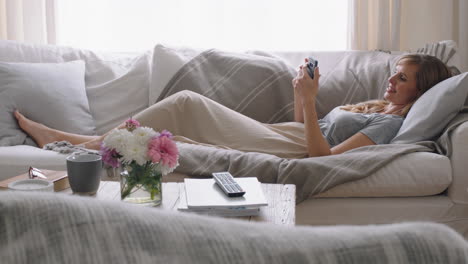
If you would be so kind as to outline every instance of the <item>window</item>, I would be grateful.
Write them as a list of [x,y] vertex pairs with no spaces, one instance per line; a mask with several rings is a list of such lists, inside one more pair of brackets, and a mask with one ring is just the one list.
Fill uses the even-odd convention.
[[59,0],[57,4],[57,44],[85,48],[113,51],[134,51],[150,49],[157,43],[165,43],[171,45],[234,50],[259,49],[264,50],[346,50],[347,1],[343,0],[224,0],[165,0]]

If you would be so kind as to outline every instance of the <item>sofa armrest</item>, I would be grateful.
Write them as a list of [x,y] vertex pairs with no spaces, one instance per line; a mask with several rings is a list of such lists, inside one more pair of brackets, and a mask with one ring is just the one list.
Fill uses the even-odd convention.
[[453,175],[452,183],[448,189],[448,195],[453,202],[457,203],[468,204],[468,122],[464,122],[455,129],[452,133],[451,137],[452,153],[450,157],[451,164],[452,168],[452,177]]

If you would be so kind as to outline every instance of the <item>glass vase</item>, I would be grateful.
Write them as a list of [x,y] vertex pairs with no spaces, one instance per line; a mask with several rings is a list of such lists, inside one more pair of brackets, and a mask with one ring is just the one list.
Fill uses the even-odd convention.
[[161,204],[162,200],[162,174],[157,164],[149,162],[144,165],[139,165],[133,161],[131,164],[122,165],[122,169],[120,175],[121,199],[125,202],[146,206],[157,206]]

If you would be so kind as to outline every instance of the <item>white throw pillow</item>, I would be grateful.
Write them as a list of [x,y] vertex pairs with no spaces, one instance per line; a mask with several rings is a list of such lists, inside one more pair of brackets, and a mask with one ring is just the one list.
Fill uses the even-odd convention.
[[185,47],[174,47],[166,46],[162,44],[158,44],[154,47],[153,54],[152,73],[150,89],[149,90],[149,100],[148,102],[150,106],[155,103],[162,91],[175,74],[181,69],[183,65],[203,51]]
[[65,63],[12,63],[0,62],[0,146],[7,146],[25,144],[31,144],[31,140],[26,140],[26,135],[19,127],[13,115],[14,110],[17,109],[29,118],[53,128],[68,132],[89,135],[95,134],[94,121],[90,113],[85,87],[85,65],[83,61],[74,61]]
[[432,140],[436,139],[447,125],[464,106],[464,102],[468,95],[468,73],[464,73],[450,78],[439,83],[426,92],[416,101],[409,112],[396,136],[390,143],[408,144],[426,140]]
[[28,62],[53,63],[77,60],[83,60],[86,65],[85,79],[86,91],[88,97],[90,110],[95,122],[97,134],[102,134],[115,127],[131,116],[148,107],[148,98],[152,51],[141,53],[115,53],[96,52],[89,50],[52,45],[30,44],[16,41],[0,40],[0,61],[7,62]]

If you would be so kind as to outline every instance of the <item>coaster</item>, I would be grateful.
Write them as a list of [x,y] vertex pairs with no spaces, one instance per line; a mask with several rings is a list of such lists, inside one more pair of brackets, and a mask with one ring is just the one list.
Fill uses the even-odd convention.
[[54,187],[53,183],[45,180],[39,179],[24,179],[22,180],[18,180],[8,184],[8,188],[12,190],[19,191],[37,191],[52,192],[54,191]]

